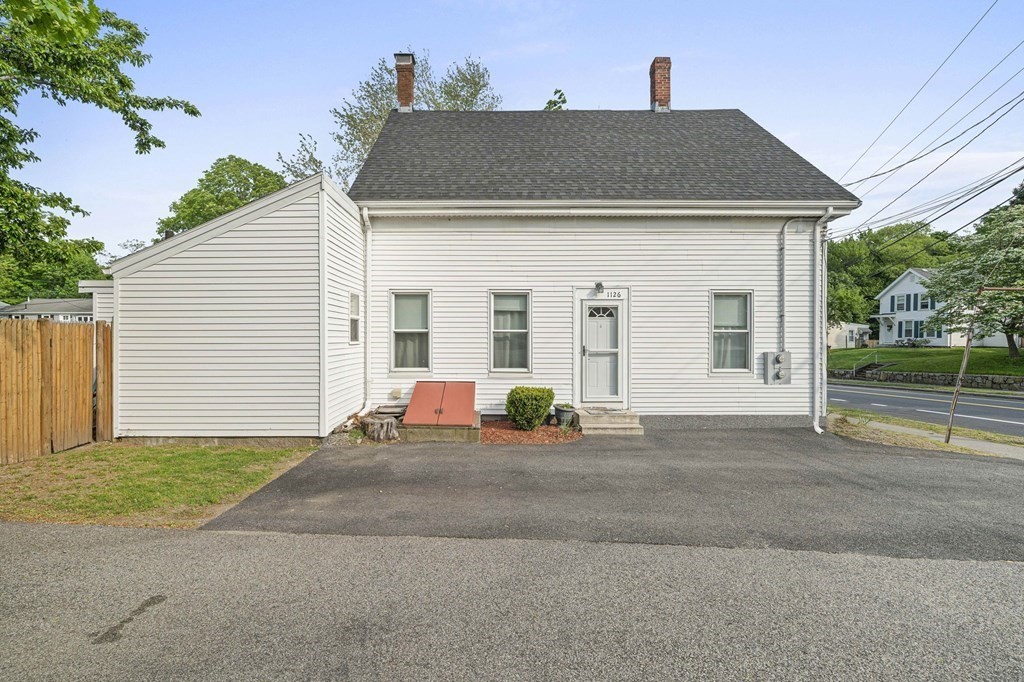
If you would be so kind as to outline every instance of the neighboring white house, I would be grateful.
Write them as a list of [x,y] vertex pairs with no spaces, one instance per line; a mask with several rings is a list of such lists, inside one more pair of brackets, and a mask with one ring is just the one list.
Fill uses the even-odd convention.
[[[871,316],[879,321],[879,345],[895,345],[902,339],[920,339],[926,341],[927,345],[952,347],[966,345],[965,335],[950,331],[945,327],[934,329],[928,328],[927,321],[942,304],[928,295],[925,284],[931,275],[930,270],[922,268],[910,268],[901,274],[876,297],[879,302],[879,314]],[[990,337],[976,337],[971,345],[980,346],[1006,347],[1006,337],[994,336]]]
[[97,321],[113,322],[113,279],[105,280],[83,280],[79,282],[79,292],[91,294],[93,318]]
[[829,327],[827,343],[830,349],[845,349],[865,347],[870,336],[871,330],[869,325],[848,322]]
[[[787,419],[819,417],[825,405],[824,238],[827,223],[860,205],[855,197],[737,110],[669,111],[669,60],[659,57],[652,65],[651,111],[415,112],[407,99],[390,115],[348,196],[323,175],[312,176],[213,221],[125,257],[110,265],[114,352],[115,433],[119,436],[326,435],[354,412],[382,403],[407,401],[417,379],[476,381],[477,410],[502,413],[507,392],[516,385],[551,386],[558,402],[628,408],[644,415],[760,415]],[[412,93],[412,56],[398,54],[399,92]],[[775,372],[780,351],[787,370]]]
[[93,302],[88,298],[48,299],[38,299],[30,299],[22,303],[7,305],[0,308],[0,319],[50,319],[56,322],[93,322]]

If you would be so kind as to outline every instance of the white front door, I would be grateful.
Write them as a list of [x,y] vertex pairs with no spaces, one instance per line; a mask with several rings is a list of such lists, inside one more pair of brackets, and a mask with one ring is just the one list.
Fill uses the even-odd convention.
[[622,378],[623,374],[622,349],[623,326],[622,319],[622,306],[617,300],[582,301],[582,338],[583,343],[582,380],[582,398],[584,403],[617,403],[622,401]]

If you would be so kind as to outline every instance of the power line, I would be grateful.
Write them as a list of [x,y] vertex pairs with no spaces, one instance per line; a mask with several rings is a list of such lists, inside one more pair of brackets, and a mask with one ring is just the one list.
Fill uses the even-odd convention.
[[[1017,99],[1024,96],[1024,90],[1016,95],[983,118],[976,122],[948,140],[934,147],[921,152],[904,162],[884,171],[875,173],[860,179],[851,183],[847,183],[843,186],[848,187],[861,183],[867,180],[893,173],[921,159],[926,157],[957,140],[971,130],[980,125]],[[878,187],[882,183],[879,183],[866,193],[859,197],[862,198]]]
[[846,185],[850,186],[859,184],[865,180],[878,176],[880,170],[895,159],[915,141],[943,117],[969,94],[1022,46],[1024,46],[1024,39],[1014,47],[951,104],[944,110],[902,147],[874,170],[871,175]]
[[918,186],[925,180],[954,158],[962,151],[1022,103],[1024,103],[1024,97],[1017,100],[1012,106],[1001,114],[993,121],[954,152],[916,182],[877,211],[864,222],[861,227],[904,196]]
[[[917,153],[929,149],[932,145],[969,116],[1024,72],[1024,66],[1001,84],[956,121],[936,136]],[[867,227],[890,219],[886,218],[878,221],[868,221],[846,231],[841,236],[846,237],[865,231]],[[880,186],[890,179],[895,176],[895,172],[886,176],[866,192],[858,192],[861,198],[870,194]]]
[[840,183],[874,146],[899,118],[920,94],[962,45],[1000,0],[994,0],[988,8],[967,33],[932,73],[925,82],[915,93],[865,150],[860,154],[854,162],[839,179]]
[[928,222],[934,219],[934,213],[965,196],[998,176],[997,185],[1017,172],[1015,168],[1010,170],[1014,166],[1024,161],[1024,155],[1016,160],[996,171],[932,199],[894,214],[864,224],[864,229],[857,228],[848,230],[830,237],[832,241],[852,237],[878,225],[889,225],[907,220],[925,213],[933,213],[921,220]]

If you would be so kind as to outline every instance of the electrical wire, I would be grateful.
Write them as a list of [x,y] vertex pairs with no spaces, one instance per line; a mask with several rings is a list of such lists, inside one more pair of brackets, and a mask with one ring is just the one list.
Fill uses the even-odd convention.
[[839,179],[840,183],[844,179],[900,117],[941,70],[996,5],[999,0],[994,0],[988,8],[933,72],[923,84],[870,144],[860,155]]
[[[942,118],[968,95],[1022,46],[1024,46],[1024,40],[1022,40],[1005,55],[952,103],[902,147],[874,170],[871,175],[843,186],[849,187],[860,184],[866,180],[880,175],[879,171],[895,159],[929,129]],[[914,157],[908,163],[920,157]]]

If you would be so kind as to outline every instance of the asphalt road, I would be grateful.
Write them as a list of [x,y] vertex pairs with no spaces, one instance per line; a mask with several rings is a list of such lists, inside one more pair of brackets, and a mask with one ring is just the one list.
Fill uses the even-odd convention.
[[180,531],[0,524],[0,678],[7,680],[587,680],[1019,680],[1024,674],[1024,563],[893,558],[770,549],[731,549],[548,541],[349,537],[333,535]]
[[[947,423],[951,394],[932,391],[922,391],[898,388],[828,384],[828,401],[835,406],[867,410],[893,416],[945,425]],[[1024,400],[994,396],[962,394],[958,402],[955,425],[979,430],[1024,437]]]

